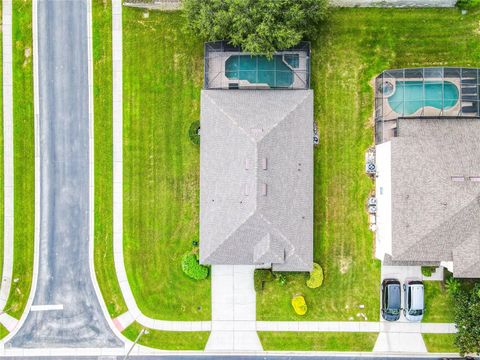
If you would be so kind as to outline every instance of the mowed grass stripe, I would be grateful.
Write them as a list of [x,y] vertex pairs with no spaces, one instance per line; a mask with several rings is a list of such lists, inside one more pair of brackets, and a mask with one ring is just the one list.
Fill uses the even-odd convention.
[[196,282],[186,277],[181,270],[181,256],[192,248],[192,240],[198,240],[199,192],[199,148],[190,142],[187,134],[190,123],[199,119],[199,96],[203,78],[203,44],[184,32],[185,21],[181,13],[150,12],[146,18],[142,10],[123,8],[124,168],[124,245],[125,263],[130,284],[138,305],[144,314],[153,318],[169,320],[210,320],[210,280]]
[[258,334],[264,350],[267,351],[340,351],[363,352],[372,352],[379,333],[332,332],[259,332]]
[[96,277],[110,316],[115,317],[128,310],[121,292],[115,270],[113,251],[113,161],[112,86],[112,10],[111,1],[92,0],[93,54],[94,107],[94,148],[95,194],[94,205],[95,215],[94,256]]
[[162,331],[144,328],[141,324],[135,322],[123,331],[123,335],[132,341],[136,340],[142,329],[146,329],[149,333],[144,333],[140,338],[138,342],[139,344],[150,347],[165,350],[204,350],[206,343],[207,343],[210,332],[176,332]]
[[24,310],[31,288],[33,269],[34,229],[34,179],[35,175],[34,164],[34,122],[33,99],[32,44],[32,3],[19,0],[13,0],[12,6],[13,82],[13,111],[14,133],[14,252],[12,285],[8,300],[5,308],[8,313],[14,317],[19,318]]
[[431,334],[423,333],[422,336],[426,346],[428,352],[433,353],[459,353],[459,348],[455,344],[456,334]]

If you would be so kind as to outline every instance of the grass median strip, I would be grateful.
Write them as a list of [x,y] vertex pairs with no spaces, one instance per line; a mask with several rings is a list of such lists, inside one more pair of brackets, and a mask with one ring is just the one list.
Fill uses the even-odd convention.
[[368,352],[372,351],[379,333],[358,333],[336,332],[259,332],[258,334],[264,350],[267,351],[341,351]]
[[5,309],[13,317],[20,318],[27,302],[31,288],[33,271],[34,231],[34,179],[35,175],[34,160],[34,126],[32,52],[32,3],[21,0],[14,0],[12,4],[13,84],[13,112],[14,134],[14,251],[12,285],[8,300]]
[[192,241],[198,241],[199,195],[199,147],[191,142],[188,136],[190,124],[199,119],[200,106],[199,101],[203,78],[203,43],[193,39],[192,35],[184,32],[185,21],[181,13],[147,12],[139,9],[123,8],[123,68],[124,146],[124,251],[126,270],[133,293],[139,307],[146,316],[166,320],[210,320],[210,279],[195,281],[183,274],[181,267],[181,256],[192,249]]
[[[146,332],[140,337],[138,343],[145,346],[166,350],[203,350],[208,340],[210,332],[172,332],[147,329],[148,333]],[[135,322],[122,332],[130,341],[135,341],[143,328],[139,323]]]
[[94,256],[96,277],[110,316],[115,317],[128,310],[122,295],[115,270],[113,254],[113,154],[112,115],[112,12],[111,1],[93,0],[92,5],[93,60],[94,102],[94,135],[95,201]]
[[456,334],[422,334],[425,344],[427,348],[428,352],[437,353],[458,353],[459,351],[458,347],[455,346],[454,342]]
[[[383,70],[394,68],[428,66],[476,66],[480,60],[480,35],[478,31],[478,10],[473,10],[463,17],[457,9],[404,9],[348,8],[332,10],[329,19],[322,27],[318,39],[312,43],[312,87],[315,92],[315,117],[321,142],[315,151],[315,161],[314,258],[323,266],[325,277],[323,286],[316,292],[306,288],[304,274],[288,274],[285,287],[277,282],[267,283],[264,291],[257,295],[257,319],[262,320],[378,320],[380,272],[380,263],[373,259],[373,235],[369,232],[365,204],[369,191],[373,189],[373,184],[364,174],[364,154],[366,149],[373,144],[373,125],[372,121],[374,96],[370,81]],[[291,296],[296,293],[304,293],[308,307],[307,315],[302,317],[295,315],[290,303]]]

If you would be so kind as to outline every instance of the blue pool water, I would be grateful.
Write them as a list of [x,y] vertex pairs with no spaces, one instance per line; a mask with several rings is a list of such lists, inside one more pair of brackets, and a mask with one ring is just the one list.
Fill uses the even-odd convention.
[[457,87],[454,83],[447,81],[442,82],[440,81],[397,81],[395,91],[388,99],[389,106],[397,113],[405,115],[411,115],[420,109],[425,106],[430,106],[439,109],[448,109],[454,106],[457,102],[459,98],[459,92]]
[[[232,80],[246,80],[253,84],[267,84],[273,88],[283,88],[290,87],[293,83],[294,78],[293,71],[290,67],[286,65],[282,59],[282,55],[276,55],[270,60],[263,56],[239,55],[232,55],[225,61],[225,73],[226,77]],[[298,60],[291,56],[287,61],[293,65],[295,65]]]

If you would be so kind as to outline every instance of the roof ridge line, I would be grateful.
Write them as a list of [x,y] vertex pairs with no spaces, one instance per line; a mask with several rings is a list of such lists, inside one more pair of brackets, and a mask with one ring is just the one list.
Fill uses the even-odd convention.
[[[302,105],[310,94],[310,93],[307,89],[305,95],[301,100],[300,102],[296,103],[294,107],[293,107],[273,126],[272,126],[268,132],[259,139],[258,144],[280,124],[284,122],[284,120],[288,117],[301,105]],[[278,92],[280,90],[269,90],[272,91],[276,91]],[[293,90],[283,90],[289,92]]]
[[211,103],[215,105],[215,107],[217,107],[221,113],[225,115],[225,117],[231,121],[235,126],[237,128],[242,131],[253,144],[256,144],[256,142],[254,138],[242,127],[226,112],[225,112],[223,108],[221,107],[206,93],[206,95],[209,99]]
[[[480,207],[480,196],[476,195],[474,198],[459,210],[446,220],[440,223],[426,234],[418,241],[409,247],[399,255],[394,257],[396,258],[401,257],[406,254],[411,252],[414,248],[416,244],[423,241],[435,231],[440,227],[447,223],[449,220],[455,217],[461,212],[463,211],[473,203],[477,202],[477,207]],[[469,238],[462,240],[454,247],[451,251],[453,255],[453,250],[457,248],[463,244]]]
[[257,204],[256,202],[253,210],[236,228],[224,237],[223,241],[214,248],[213,251],[210,251],[210,255],[205,258],[205,260],[208,260],[210,258],[211,254],[215,253],[217,250],[221,248],[226,241],[227,240],[242,226],[250,219],[251,219],[256,212]]

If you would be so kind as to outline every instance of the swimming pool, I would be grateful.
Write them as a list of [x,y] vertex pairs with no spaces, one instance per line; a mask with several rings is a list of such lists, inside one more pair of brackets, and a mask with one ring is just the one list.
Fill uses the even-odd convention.
[[400,114],[407,115],[413,114],[424,106],[430,106],[439,109],[448,109],[452,107],[458,102],[459,96],[459,92],[457,87],[454,83],[447,81],[396,81],[396,85],[395,92],[388,98],[388,102],[391,108],[396,112]]
[[[293,71],[283,60],[281,55],[274,55],[272,59],[268,59],[264,56],[238,55],[231,55],[225,62],[225,76],[231,80],[246,80],[253,84],[267,84],[273,88],[289,88],[293,83],[294,78]],[[298,59],[290,57],[285,61],[294,66],[298,61]]]

